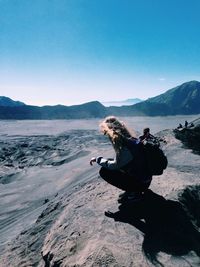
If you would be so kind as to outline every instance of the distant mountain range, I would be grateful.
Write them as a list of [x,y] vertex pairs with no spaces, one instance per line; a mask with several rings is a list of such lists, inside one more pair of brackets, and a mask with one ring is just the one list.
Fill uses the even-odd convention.
[[0,106],[0,119],[71,119],[94,118],[99,118],[103,117],[107,115],[107,111],[105,107],[100,103],[97,101],[93,101],[95,102],[91,102],[80,105],[68,106],[59,105],[53,106],[42,106],[44,107],[32,106],[28,105],[11,107],[9,106]]
[[138,98],[133,98],[135,99],[129,99],[121,101],[116,101],[102,102],[103,105],[107,107],[110,106],[125,106],[134,105],[134,104],[142,102],[144,100],[142,100]]
[[26,105],[24,103],[10,99],[6,97],[0,97],[0,119],[70,119],[93,118],[101,118],[108,115],[125,116],[160,116],[184,114],[200,114],[200,82],[196,81],[190,81],[167,91],[165,93],[133,105],[125,106],[114,106],[106,107],[97,101],[86,103],[81,105],[67,106],[60,105],[52,106],[44,106],[42,107]]

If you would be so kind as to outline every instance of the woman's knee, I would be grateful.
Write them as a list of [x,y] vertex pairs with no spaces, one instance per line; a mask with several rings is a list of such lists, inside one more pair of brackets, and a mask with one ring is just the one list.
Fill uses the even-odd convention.
[[102,167],[101,168],[99,171],[99,175],[103,178],[105,177],[106,169]]
[[103,167],[102,167],[99,172],[100,177],[109,183],[113,180],[114,176],[113,171],[110,170]]

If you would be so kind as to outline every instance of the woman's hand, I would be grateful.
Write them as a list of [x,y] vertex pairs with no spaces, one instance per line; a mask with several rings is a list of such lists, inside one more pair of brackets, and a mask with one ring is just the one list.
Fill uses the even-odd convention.
[[96,163],[96,158],[94,156],[93,158],[91,158],[90,163],[91,167],[95,161]]

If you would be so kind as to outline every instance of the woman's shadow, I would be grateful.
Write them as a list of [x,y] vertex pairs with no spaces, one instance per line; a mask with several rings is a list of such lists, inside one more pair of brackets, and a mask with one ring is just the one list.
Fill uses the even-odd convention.
[[115,213],[109,212],[105,212],[105,215],[112,218],[116,221],[128,223],[137,228],[144,233],[144,240],[142,246],[143,251],[146,257],[153,263],[162,265],[157,259],[157,255],[160,251],[176,256],[180,256],[185,255],[191,251],[194,251],[200,258],[200,234],[190,220],[183,207],[178,201],[167,200],[163,197],[150,190],[147,190],[142,201],[135,203],[125,203],[119,206],[119,210]]

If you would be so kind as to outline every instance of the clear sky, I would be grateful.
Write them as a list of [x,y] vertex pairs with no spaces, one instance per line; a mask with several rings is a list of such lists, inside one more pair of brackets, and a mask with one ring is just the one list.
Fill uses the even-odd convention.
[[4,95],[33,105],[60,104],[69,105],[92,101],[93,100],[106,101],[123,100],[129,98],[146,98],[160,94],[173,87],[190,80],[200,80],[200,0],[194,0],[0,0],[0,96]]

